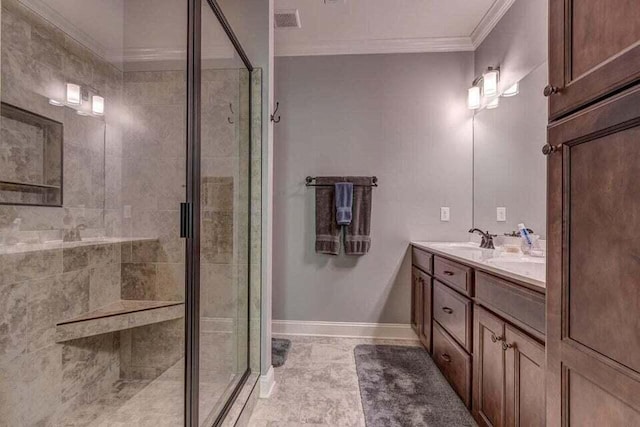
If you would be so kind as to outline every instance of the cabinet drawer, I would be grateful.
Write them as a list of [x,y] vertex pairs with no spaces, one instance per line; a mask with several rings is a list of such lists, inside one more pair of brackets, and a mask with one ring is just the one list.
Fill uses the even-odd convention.
[[434,274],[436,278],[449,285],[457,289],[468,296],[472,296],[472,288],[473,272],[471,268],[453,262],[436,256],[434,260]]
[[432,263],[433,255],[419,249],[412,247],[412,264],[419,268],[423,271],[428,273],[432,273]]
[[436,280],[434,281],[433,300],[433,316],[439,323],[453,338],[469,352],[472,353],[472,301],[459,294]]
[[545,295],[521,287],[483,272],[477,272],[475,285],[476,301],[514,323],[537,338],[544,340],[545,334]]
[[470,389],[471,381],[471,356],[451,338],[447,334],[437,323],[433,323],[433,360],[446,378],[463,401],[467,407],[470,407],[471,401]]

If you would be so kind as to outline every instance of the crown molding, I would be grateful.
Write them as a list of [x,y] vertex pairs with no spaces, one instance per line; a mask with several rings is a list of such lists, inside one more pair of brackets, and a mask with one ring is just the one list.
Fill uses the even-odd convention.
[[70,21],[64,16],[54,9],[43,0],[19,0],[19,2],[61,30],[69,36],[102,58],[106,58],[108,53],[106,48],[100,43],[84,31]]
[[473,31],[470,37],[473,46],[473,50],[477,49],[480,45],[491,32],[515,2],[515,0],[496,0]]
[[308,56],[331,55],[364,54],[413,53],[444,52],[475,51],[482,42],[491,32],[516,0],[496,0],[470,35],[465,37],[421,38],[378,39],[370,40],[340,40],[319,42],[291,43],[283,41],[276,41],[275,56]]
[[327,41],[319,43],[277,43],[275,49],[275,56],[307,56],[330,55],[365,54],[410,53],[472,51],[474,47],[470,37],[447,37],[445,38],[421,38],[399,39],[353,40],[345,40]]

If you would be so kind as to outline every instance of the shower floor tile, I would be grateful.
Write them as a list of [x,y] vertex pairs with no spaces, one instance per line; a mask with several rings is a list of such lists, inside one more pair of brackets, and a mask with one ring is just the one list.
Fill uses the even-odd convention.
[[[183,425],[184,403],[183,399],[184,387],[182,379],[184,362],[180,361],[155,380],[121,380],[115,383],[111,391],[90,404],[81,406],[66,414],[63,420],[57,425],[67,427],[122,427],[126,426],[147,427],[177,427]],[[219,382],[212,381],[202,382],[200,386],[200,410],[203,419],[214,408],[227,389],[232,379],[226,375],[219,375]]]

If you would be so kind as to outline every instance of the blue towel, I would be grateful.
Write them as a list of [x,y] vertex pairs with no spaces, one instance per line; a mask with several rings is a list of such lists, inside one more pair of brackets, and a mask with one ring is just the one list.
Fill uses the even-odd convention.
[[337,223],[339,225],[350,225],[352,220],[353,192],[353,184],[348,182],[340,182],[335,184],[336,217]]

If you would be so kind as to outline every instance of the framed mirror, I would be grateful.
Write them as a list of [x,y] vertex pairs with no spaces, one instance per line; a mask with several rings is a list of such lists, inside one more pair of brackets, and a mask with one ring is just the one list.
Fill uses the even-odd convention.
[[474,227],[502,236],[518,230],[518,224],[523,223],[544,240],[546,233],[546,157],[542,155],[541,150],[545,143],[548,118],[547,100],[542,94],[548,80],[548,66],[546,62],[536,68],[520,81],[515,96],[500,96],[497,108],[479,110],[474,117],[474,186],[473,215]]

